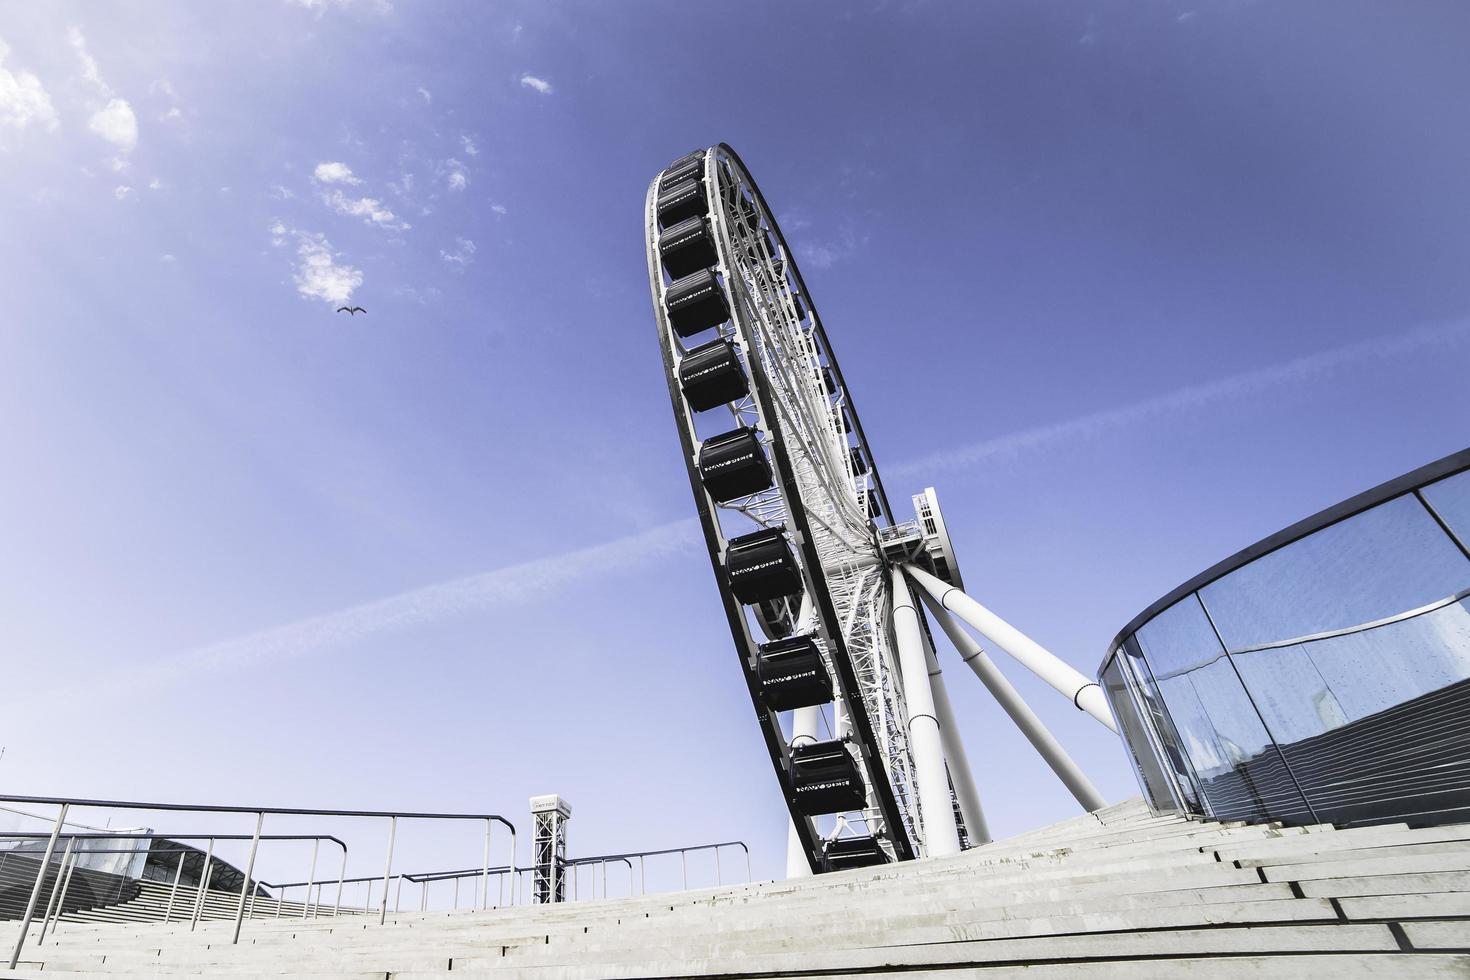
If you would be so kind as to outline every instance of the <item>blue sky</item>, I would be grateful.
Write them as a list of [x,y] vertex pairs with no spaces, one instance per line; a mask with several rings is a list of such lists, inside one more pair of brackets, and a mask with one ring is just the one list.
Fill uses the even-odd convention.
[[[1094,669],[1116,629],[1157,596],[1219,558],[1319,508],[1465,445],[1470,408],[1470,66],[1462,56],[1470,13],[1461,3],[919,3],[591,4],[261,0],[257,2],[0,5],[0,638],[6,661],[3,785],[10,792],[525,812],[529,794],[560,791],[575,805],[573,849],[582,853],[739,836],[754,845],[758,872],[780,873],[785,825],[694,525],[649,312],[640,215],[647,180],[689,148],[727,140],[743,154],[797,250],[894,497],[937,485],[972,592],[1085,672]],[[995,831],[1014,832],[1074,813],[1070,800],[947,650],[951,689]],[[1135,793],[1119,746],[1038,683],[1002,663],[1110,799]],[[333,314],[349,297],[367,316]]]

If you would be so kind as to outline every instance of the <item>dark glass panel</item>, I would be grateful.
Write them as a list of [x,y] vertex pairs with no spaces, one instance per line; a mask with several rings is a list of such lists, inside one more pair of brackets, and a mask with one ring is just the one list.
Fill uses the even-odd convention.
[[1121,658],[1115,655],[1101,676],[1102,686],[1107,697],[1137,779],[1152,810],[1157,813],[1173,812],[1179,809],[1170,787],[1171,782],[1166,774],[1156,751],[1157,739],[1152,737],[1136,707],[1124,675],[1124,668]]
[[1470,704],[1470,600],[1462,600],[1407,619],[1303,644],[1238,655],[1233,657],[1281,746],[1292,771],[1320,819],[1338,823],[1381,822],[1391,820],[1440,823],[1465,819],[1470,800],[1470,733],[1462,720]]
[[1208,816],[1207,806],[1203,799],[1198,776],[1186,755],[1183,741],[1161,698],[1149,667],[1144,660],[1136,637],[1130,637],[1121,648],[1124,655],[1123,662],[1128,671],[1126,677],[1146,719],[1149,729],[1158,739],[1157,745],[1187,808],[1192,812]]
[[1300,823],[1313,819],[1229,661],[1223,659],[1158,683],[1165,701],[1182,736],[1216,818],[1253,820],[1279,819]]

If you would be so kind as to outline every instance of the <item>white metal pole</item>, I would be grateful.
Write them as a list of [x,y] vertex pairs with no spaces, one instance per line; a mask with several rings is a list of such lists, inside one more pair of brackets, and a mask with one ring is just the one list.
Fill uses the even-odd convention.
[[1099,685],[1025,635],[965,593],[913,565],[905,565],[904,570],[940,605],[987,637],[1073,702],[1076,707],[1090,715],[1116,734],[1117,728]]
[[64,825],[65,818],[70,804],[61,804],[57,817],[44,854],[38,867],[38,871],[22,921],[9,964],[11,970],[16,969],[23,947],[27,932],[31,923],[42,887],[46,871],[54,854],[56,842]]
[[47,927],[53,910],[60,895],[62,882],[68,872],[76,837],[69,837],[60,862],[57,873],[52,885],[51,894],[42,917],[42,926],[35,943],[39,946],[44,943]]
[[[808,706],[795,709],[793,716],[791,745],[796,746],[816,741],[820,717],[820,706]],[[789,819],[787,869],[786,875],[788,879],[812,875],[808,856],[799,836],[794,821]]]
[[991,842],[991,837],[971,769],[939,664],[927,632],[922,633],[932,695],[940,728],[941,742],[949,773],[970,840],[976,845]]
[[1106,806],[1105,800],[1086,776],[973,638],[929,596],[925,594],[924,599],[928,608],[965,661],[1084,809],[1090,812]]
[[892,604],[891,619],[897,645],[907,711],[910,748],[913,756],[925,852],[930,858],[959,854],[960,848],[946,772],[939,725],[930,688],[921,630],[909,585],[898,567],[891,570]]

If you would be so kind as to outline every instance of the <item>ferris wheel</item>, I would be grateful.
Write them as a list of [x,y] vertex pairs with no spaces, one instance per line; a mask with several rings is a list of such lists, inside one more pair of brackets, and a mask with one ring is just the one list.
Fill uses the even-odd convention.
[[[1001,643],[958,599],[979,606],[963,594],[958,564],[932,487],[913,497],[914,518],[906,521],[894,513],[828,335],[780,228],[746,167],[727,144],[683,156],[655,177],[646,194],[645,225],[650,287],[669,389],[694,496],[741,668],[791,816],[789,871],[821,871],[952,853],[989,838],[917,595],[950,634],[948,608]],[[1035,646],[1076,706],[1099,716],[1097,686]],[[1034,743],[1039,738],[1008,706],[1004,681],[982,652],[960,651]],[[1072,762],[1036,745],[1070,785],[1087,783]],[[1004,647],[1025,661],[1036,653]],[[961,631],[955,643],[975,642]]]

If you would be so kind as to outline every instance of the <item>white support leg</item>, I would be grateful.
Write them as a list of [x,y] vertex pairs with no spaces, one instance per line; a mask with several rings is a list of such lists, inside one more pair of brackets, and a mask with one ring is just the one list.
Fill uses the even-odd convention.
[[1090,813],[1107,805],[1095,787],[972,637],[927,594],[922,599],[962,657],[1083,808]]
[[941,742],[949,773],[970,840],[977,845],[991,842],[991,837],[975,784],[970,766],[936,655],[927,635],[923,635],[926,659],[932,695],[940,728]]
[[[793,746],[816,741],[818,731],[820,706],[810,706],[796,709],[793,716],[793,733],[791,742]],[[806,850],[801,841],[793,821],[788,819],[789,826],[787,866],[787,878],[810,876],[812,872]]]
[[891,571],[893,601],[892,618],[907,709],[909,741],[914,763],[914,775],[921,814],[921,831],[927,857],[958,855],[960,848],[946,772],[939,721],[936,716],[917,609],[913,605],[911,589],[901,570],[896,567]]
[[1072,701],[1074,706],[1087,713],[1115,733],[1118,729],[1099,685],[1016,629],[965,593],[917,567],[907,564],[904,569],[942,608],[946,609],[984,635]]

